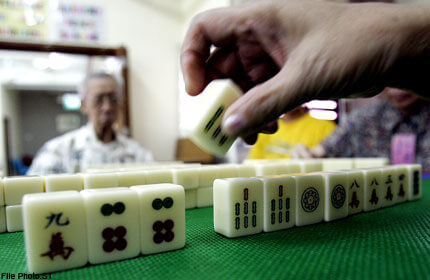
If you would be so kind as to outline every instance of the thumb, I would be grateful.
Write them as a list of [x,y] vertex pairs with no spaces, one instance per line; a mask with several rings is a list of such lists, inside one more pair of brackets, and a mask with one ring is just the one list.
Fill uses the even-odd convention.
[[267,81],[252,88],[229,107],[223,119],[223,129],[226,134],[233,136],[245,136],[257,132],[268,123],[278,119],[281,114],[293,109],[300,105],[304,102],[304,98],[300,93],[300,87],[297,82],[298,76],[297,72],[290,71],[288,67],[284,67],[277,74]]

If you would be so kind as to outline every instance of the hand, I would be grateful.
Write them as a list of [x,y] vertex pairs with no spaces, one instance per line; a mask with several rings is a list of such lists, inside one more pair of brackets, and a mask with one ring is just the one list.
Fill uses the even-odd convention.
[[[386,86],[413,88],[428,90],[429,86],[424,77],[425,64],[429,62],[430,45],[429,38],[430,14],[428,5],[405,5],[374,3],[356,4],[344,4],[313,2],[301,0],[296,2],[292,1],[262,2],[252,5],[212,10],[196,16],[190,26],[181,50],[181,64],[188,93],[192,95],[198,95],[210,81],[216,78],[231,78],[246,91],[246,94],[229,107],[224,117],[223,127],[227,134],[247,136],[259,131],[266,124],[275,120],[282,114],[312,99],[325,99],[351,96],[357,94],[373,95],[379,93]],[[414,47],[413,41],[419,42],[419,47]],[[210,52],[211,45],[216,47],[214,51]]]

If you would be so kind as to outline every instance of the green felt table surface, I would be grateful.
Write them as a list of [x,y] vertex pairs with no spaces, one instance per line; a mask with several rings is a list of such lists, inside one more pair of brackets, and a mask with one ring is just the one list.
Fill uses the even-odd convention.
[[[84,267],[51,274],[51,279],[379,279],[430,279],[430,180],[423,180],[423,198],[417,201],[404,203],[372,212],[357,214],[338,221],[293,228],[287,230],[232,239],[228,239],[213,232],[213,207],[196,209],[186,211],[186,247],[181,250],[98,265],[88,265]],[[17,279],[19,273],[27,273],[23,232],[0,234],[0,273],[14,273]]]

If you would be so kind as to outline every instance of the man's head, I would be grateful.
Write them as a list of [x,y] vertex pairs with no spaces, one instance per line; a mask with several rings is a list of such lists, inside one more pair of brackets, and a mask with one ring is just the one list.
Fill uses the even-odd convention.
[[81,111],[88,116],[89,119],[93,124],[96,131],[104,130],[111,127],[115,122],[117,120],[120,109],[121,100],[120,87],[116,79],[112,75],[104,73],[94,73],[87,76],[83,83],[80,94],[82,104],[81,107]]

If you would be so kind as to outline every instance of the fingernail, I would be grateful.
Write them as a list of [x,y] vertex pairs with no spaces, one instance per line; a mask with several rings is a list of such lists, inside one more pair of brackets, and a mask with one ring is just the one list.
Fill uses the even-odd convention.
[[245,119],[241,116],[237,114],[235,114],[230,116],[224,121],[223,126],[223,130],[228,134],[233,135],[237,135],[240,130],[244,127],[245,127]]

